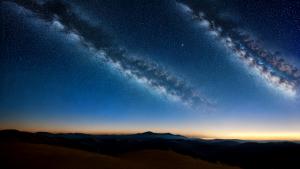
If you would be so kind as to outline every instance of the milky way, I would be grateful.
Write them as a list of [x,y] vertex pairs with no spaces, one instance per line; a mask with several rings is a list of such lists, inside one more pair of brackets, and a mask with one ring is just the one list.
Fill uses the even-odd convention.
[[17,1],[9,1],[15,3],[20,9],[26,10],[36,18],[38,18],[44,22],[53,26],[62,32],[68,37],[79,42],[84,47],[94,54],[98,58],[127,77],[134,79],[138,82],[148,87],[171,100],[180,102],[189,107],[197,109],[197,108],[205,106],[210,106],[211,104],[199,91],[192,87],[186,82],[178,77],[173,75],[158,64],[148,59],[131,55],[124,49],[122,49],[115,44],[112,37],[99,26],[93,26],[88,22],[75,13],[71,5],[65,3],[60,1]]
[[192,1],[181,1],[177,2],[177,6],[189,16],[193,21],[203,27],[213,36],[225,46],[226,48],[231,50],[237,58],[247,65],[250,71],[255,71],[257,75],[263,79],[269,85],[281,91],[285,94],[289,96],[296,96],[297,92],[300,82],[300,71],[293,65],[284,60],[285,56],[281,56],[279,52],[275,52],[268,50],[256,40],[253,36],[242,29],[236,23],[229,21],[223,19],[219,17],[209,9],[204,7],[199,3]]

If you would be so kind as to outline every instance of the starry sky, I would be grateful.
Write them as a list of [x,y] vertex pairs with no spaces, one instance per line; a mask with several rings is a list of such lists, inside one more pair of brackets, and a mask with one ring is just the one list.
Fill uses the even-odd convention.
[[108,133],[127,133],[148,131],[171,132],[195,137],[210,138],[265,139],[300,140],[300,41],[300,1],[273,0],[269,1],[235,0],[226,1],[210,0],[199,1],[195,0],[167,0],[163,1],[149,0],[122,0],[78,1],[48,0],[7,0],[1,2],[0,115],[0,129],[10,128],[33,131]]

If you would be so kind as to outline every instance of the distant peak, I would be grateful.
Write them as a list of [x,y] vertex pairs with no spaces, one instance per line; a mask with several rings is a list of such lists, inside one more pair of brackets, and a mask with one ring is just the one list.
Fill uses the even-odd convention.
[[140,134],[150,135],[154,135],[159,133],[155,133],[151,131],[147,131],[143,133]]
[[186,139],[186,137],[180,135],[176,135],[171,133],[156,133],[151,131],[147,131],[143,133],[138,133],[134,135],[139,136],[143,136],[147,138],[151,137],[152,138],[157,138],[172,139]]

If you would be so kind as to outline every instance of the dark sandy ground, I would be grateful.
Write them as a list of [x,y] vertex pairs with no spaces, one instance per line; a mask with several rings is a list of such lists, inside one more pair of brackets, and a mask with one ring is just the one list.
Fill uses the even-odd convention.
[[18,142],[11,143],[0,143],[0,168],[5,169],[239,169],[236,167],[232,167],[221,164],[210,163],[205,161],[176,153],[172,151],[152,150],[148,150],[132,152],[116,156],[110,156],[74,149],[42,144],[37,144]]

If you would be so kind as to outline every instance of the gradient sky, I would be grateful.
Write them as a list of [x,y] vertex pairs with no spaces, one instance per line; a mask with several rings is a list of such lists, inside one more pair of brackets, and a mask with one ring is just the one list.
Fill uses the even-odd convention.
[[[95,32],[86,31],[87,26],[68,26],[80,29],[76,32],[82,35],[88,43],[100,44],[98,50],[105,46],[100,43],[112,43],[109,48],[118,51],[121,47],[126,53],[125,61],[117,60],[121,63],[128,64],[126,69],[118,69],[115,63],[104,61],[80,41],[72,29],[61,29],[59,25],[78,23],[66,20],[60,21],[52,18],[47,20],[45,16],[55,16],[43,11],[31,11],[18,2],[5,1],[1,3],[0,111],[0,129],[12,128],[35,131],[47,130],[51,131],[103,133],[120,132],[138,132],[150,130],[160,132],[171,132],[208,138],[276,139],[293,139],[300,140],[300,114],[299,85],[296,89],[296,95],[290,96],[270,85],[234,56],[233,52],[229,50],[203,28],[199,27],[175,1],[150,1],[146,0],[114,1],[107,0],[91,1],[66,2],[76,17],[95,28]],[[274,51],[280,51],[286,61],[300,69],[300,2],[280,0],[254,2],[250,0],[242,0],[226,1],[208,0],[197,3],[204,8],[210,8],[216,15],[232,22],[240,29],[246,30],[261,41],[265,48]],[[149,74],[129,59],[133,57],[141,59],[141,63],[156,63],[153,69],[167,76]],[[32,3],[41,6],[46,2],[39,0]],[[173,84],[180,81],[185,87],[180,88]],[[169,81],[167,77],[174,77],[175,81]],[[126,71],[138,72],[135,76]],[[155,80],[159,83],[147,83]]]

